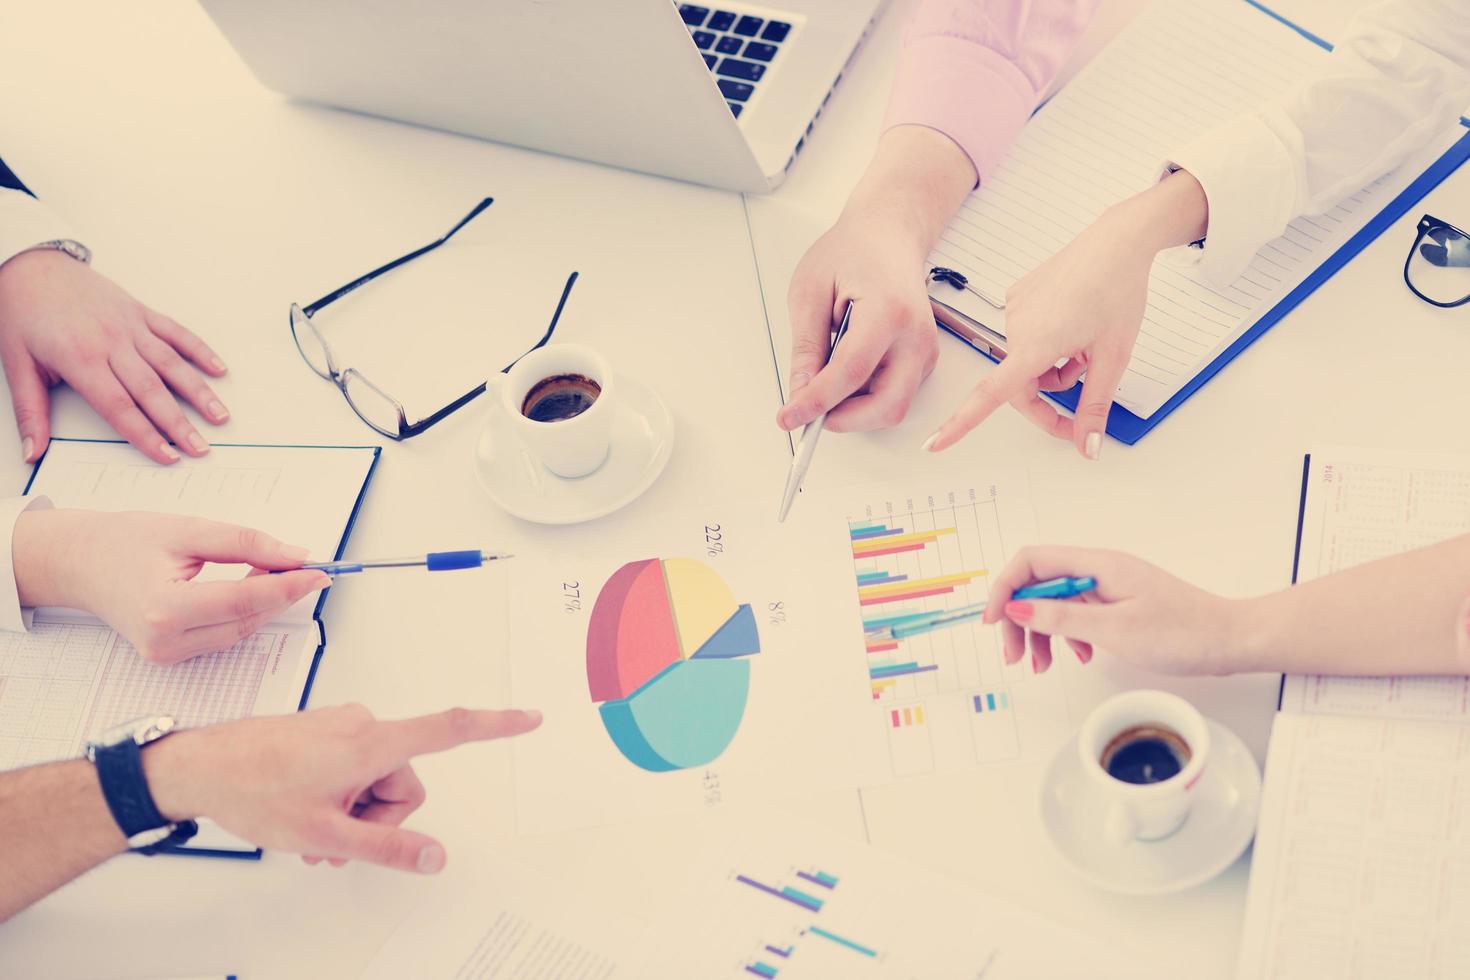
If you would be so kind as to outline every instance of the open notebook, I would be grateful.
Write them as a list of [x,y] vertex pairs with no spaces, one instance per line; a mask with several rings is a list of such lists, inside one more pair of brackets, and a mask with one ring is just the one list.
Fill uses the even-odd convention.
[[[1075,237],[1109,207],[1150,185],[1168,156],[1221,122],[1286,91],[1315,71],[1328,54],[1326,45],[1246,0],[1161,0],[1143,13],[1034,116],[1000,166],[964,204],[931,256],[931,265],[957,270],[969,280],[970,290],[932,281],[929,295],[945,308],[936,312],[948,326],[984,328],[966,338],[986,349],[985,328],[1004,350],[1004,296],[1012,285]],[[1298,218],[1282,237],[1262,247],[1240,279],[1224,290],[1209,286],[1193,269],[1161,260],[1153,266],[1147,310],[1131,363],[1120,386],[1108,432],[1128,443],[1136,440],[1470,155],[1470,135],[1455,125],[1400,168],[1338,204],[1328,214]],[[1075,408],[1076,389],[1057,400]]]
[[[291,712],[303,706],[324,641],[317,615],[326,594],[306,597],[256,634],[229,649],[170,666],[148,665],[125,639],[98,620],[77,611],[45,608],[35,611],[29,633],[0,633],[0,770],[79,756],[85,740],[107,728],[152,713],[171,713],[187,728],[255,715]],[[47,495],[57,507],[115,511],[142,510],[187,514],[258,528],[288,542],[306,546],[320,561],[340,556],[379,452],[376,447],[284,447],[216,445],[204,459],[187,458],[170,467],[157,466],[123,443],[53,440],[26,492]],[[246,856],[258,854],[257,848],[204,821],[188,849]],[[201,578],[239,578],[241,567],[208,565]]]
[[[1309,977],[1470,978],[1470,742],[1470,679],[1462,677],[1355,678],[1289,675],[1283,679],[1280,709],[1271,735],[1238,977],[1253,980]],[[1305,467],[1296,574],[1300,581],[1470,532],[1470,457],[1440,457],[1383,451],[1333,449],[1312,453]]]

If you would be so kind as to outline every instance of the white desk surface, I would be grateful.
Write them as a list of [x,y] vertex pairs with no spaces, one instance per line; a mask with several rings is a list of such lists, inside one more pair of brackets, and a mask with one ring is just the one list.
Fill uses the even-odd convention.
[[[207,337],[233,367],[220,389],[234,416],[216,441],[369,441],[336,392],[304,369],[288,337],[285,310],[438,233],[485,193],[498,201],[464,236],[486,260],[479,274],[454,281],[449,309],[484,309],[488,329],[540,329],[566,271],[582,271],[561,335],[593,343],[662,391],[679,419],[672,469],[638,507],[654,507],[743,478],[775,502],[788,451],[772,423],[778,395],[765,316],[784,359],[786,279],[801,251],[833,219],[875,140],[903,12],[890,9],[840,88],[787,184],[769,198],[752,199],[294,103],[260,88],[196,5],[180,0],[139,5],[64,0],[7,12],[0,28],[0,153],[36,191],[73,220],[106,274]],[[1442,449],[1464,446],[1470,394],[1457,372],[1470,358],[1470,319],[1416,302],[1400,284],[1401,261],[1417,214],[1470,215],[1470,171],[1451,178],[1135,448],[1109,442],[1095,465],[1004,412],[937,463],[916,448],[989,364],[947,339],[939,367],[898,430],[825,440],[813,482],[1019,462],[1029,469],[1044,540],[1132,549],[1211,589],[1243,596],[1288,582],[1303,451],[1325,442]],[[231,971],[248,978],[355,976],[429,882],[358,865],[331,871],[273,853],[260,862],[124,858],[94,872],[0,928],[0,973],[8,977],[145,977]],[[786,803],[784,810],[958,876],[1026,908],[1151,949],[1192,977],[1232,977],[1248,872],[1246,859],[1211,884],[1169,899],[1122,899],[1073,879],[1039,834],[1031,799],[997,800],[984,772]],[[368,577],[334,593],[325,613],[329,640],[312,703],[365,702],[382,716],[506,701],[504,569],[477,577]],[[364,556],[509,540],[550,547],[598,527],[548,534],[500,515],[477,488],[468,462],[482,413],[476,406],[407,445],[388,445],[348,552]],[[431,798],[413,823],[442,835],[451,857],[509,849],[549,865],[691,833],[670,826],[515,839],[508,750],[492,743],[421,761]],[[1166,682],[1102,661],[1094,666],[1111,685],[1153,684],[1183,691],[1263,755],[1275,702],[1275,676]],[[59,435],[109,435],[74,394],[60,392],[54,417]],[[9,414],[0,426],[0,486],[24,484]],[[1282,5],[1330,36],[1344,12],[1325,0]],[[1142,4],[1137,0],[1106,3],[1086,49],[1092,50]],[[490,348],[459,321],[448,327],[455,357]],[[433,344],[420,343],[411,356],[432,364]]]

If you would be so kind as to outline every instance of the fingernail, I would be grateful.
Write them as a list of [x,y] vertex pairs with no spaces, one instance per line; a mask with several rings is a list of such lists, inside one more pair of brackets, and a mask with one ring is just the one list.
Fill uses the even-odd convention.
[[191,449],[197,453],[206,453],[210,447],[206,440],[197,432],[190,432],[187,437],[186,440]]
[[1029,621],[1034,613],[1034,606],[1028,601],[1010,601],[1005,604],[1005,616],[1014,622],[1021,623]]
[[920,448],[921,452],[932,452],[935,444],[940,437],[940,432],[937,431],[932,434],[922,443]]
[[208,413],[212,419],[218,422],[222,422],[229,419],[229,413],[225,406],[217,399],[210,401],[207,407]]
[[543,716],[541,711],[536,709],[528,709],[521,711],[529,723],[536,725],[540,724]]
[[309,554],[309,550],[303,546],[286,545],[282,545],[280,549],[280,553],[283,558],[289,561],[305,561]]
[[22,454],[23,462],[28,463],[32,461],[35,445],[34,438],[27,436],[22,440]]
[[177,461],[181,459],[180,454],[175,450],[171,444],[164,442],[160,444],[160,451],[165,457],[171,461]]
[[789,385],[789,392],[794,393],[809,384],[812,379],[812,375],[808,372],[802,371],[796,373],[791,377]]
[[312,583],[312,591],[318,591],[330,587],[332,583],[332,577],[324,572],[318,572]]
[[1094,431],[1088,434],[1085,440],[1084,447],[1084,453],[1087,458],[1094,461],[1099,460],[1103,436],[1101,432]]
[[222,372],[227,370],[225,363],[217,356],[212,356],[209,361],[211,367],[216,371]]
[[436,843],[425,844],[418,853],[416,865],[418,872],[428,874],[436,873],[442,869],[445,863],[445,854],[442,847]]

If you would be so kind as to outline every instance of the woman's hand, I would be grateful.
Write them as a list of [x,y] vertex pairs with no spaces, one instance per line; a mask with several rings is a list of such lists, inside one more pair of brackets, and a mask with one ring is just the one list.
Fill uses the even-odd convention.
[[[884,134],[874,158],[836,224],[809,249],[793,275],[788,298],[792,332],[791,373],[787,403],[777,414],[778,425],[787,432],[805,425],[827,410],[826,427],[837,431],[857,431],[896,426],[903,420],[918,387],[933,369],[938,355],[936,328],[925,286],[925,261],[939,234],[974,185],[976,172],[965,153],[946,136],[921,126],[898,126]],[[827,363],[833,333],[849,300],[854,304],[848,332]]]
[[43,454],[50,438],[49,388],[63,381],[75,389],[112,428],[154,461],[167,464],[179,460],[175,445],[191,456],[204,456],[210,446],[186,416],[177,399],[187,401],[209,422],[221,425],[230,415],[203,375],[219,377],[227,371],[223,362],[203,341],[175,321],[144,306],[110,280],[62,252],[37,250],[20,254],[0,265],[0,356],[12,396],[25,462],[33,462]]
[[[1052,637],[1064,637],[1082,662],[1090,661],[1095,646],[1141,667],[1167,674],[1222,674],[1235,670],[1232,653],[1243,648],[1244,605],[1199,589],[1137,558],[1119,552],[1065,547],[1035,547],[1023,549],[993,582],[984,622],[1001,624],[1006,663],[1012,664],[1022,659],[1029,634],[1033,668],[1038,673],[1048,670],[1053,658]],[[1011,593],[1025,585],[1063,576],[1092,576],[1098,588],[1074,600],[1011,600]]]
[[[110,513],[75,510],[32,510],[19,515],[11,545],[21,604],[64,606],[88,611],[118,630],[149,662],[166,664],[229,647],[253,633],[299,599],[329,586],[331,579],[321,571],[301,570],[266,576],[260,571],[294,569],[307,559],[306,549],[288,546],[259,531],[195,518],[151,513]],[[254,572],[232,581],[194,581],[206,562],[252,565]]]
[[[938,431],[928,446],[933,452],[949,447],[1007,402],[1044,431],[1073,442],[1080,453],[1093,460],[1099,456],[1112,401],[1129,362],[1145,311],[1151,266],[1160,249],[1196,240],[1203,235],[1207,211],[1203,188],[1190,174],[1180,170],[1149,190],[1110,209],[1069,244],[1017,282],[1006,295],[1007,357],[975,387],[967,401]],[[1075,416],[1063,416],[1038,392],[1066,390],[1086,374]]]

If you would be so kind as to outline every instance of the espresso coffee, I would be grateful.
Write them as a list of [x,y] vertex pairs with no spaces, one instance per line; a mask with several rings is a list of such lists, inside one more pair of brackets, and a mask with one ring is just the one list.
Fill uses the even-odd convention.
[[1171,728],[1157,724],[1143,724],[1132,726],[1118,733],[1103,750],[1100,761],[1104,769],[1114,778],[1132,784],[1150,784],[1164,781],[1178,774],[1188,763],[1191,757],[1190,747],[1183,737]]
[[585,412],[596,402],[601,393],[601,386],[595,381],[580,374],[563,374],[543,378],[531,387],[522,402],[521,411],[526,418],[538,422],[551,422],[572,419]]

